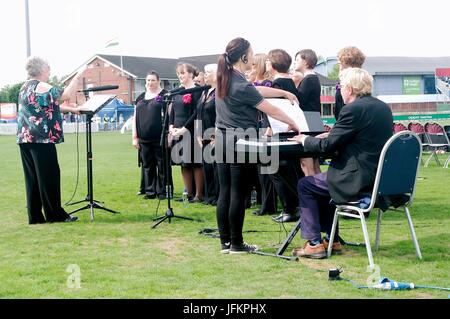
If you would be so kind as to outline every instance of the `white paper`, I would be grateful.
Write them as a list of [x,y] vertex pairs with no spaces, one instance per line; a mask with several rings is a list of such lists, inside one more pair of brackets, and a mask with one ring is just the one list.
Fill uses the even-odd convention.
[[94,95],[84,104],[80,107],[79,108],[80,112],[86,113],[89,112],[96,113],[103,107],[116,97],[116,95],[104,95],[98,94],[100,95]]
[[[309,128],[305,117],[303,112],[297,103],[292,104],[289,100],[285,99],[275,98],[265,99],[274,106],[284,111],[297,125],[299,127],[301,132],[309,132]],[[288,125],[280,121],[268,116],[269,122],[272,129],[273,135],[281,132],[288,132]]]

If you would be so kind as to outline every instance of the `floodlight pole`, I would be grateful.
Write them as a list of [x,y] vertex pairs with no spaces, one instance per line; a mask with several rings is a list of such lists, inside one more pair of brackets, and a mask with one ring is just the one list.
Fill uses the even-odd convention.
[[27,54],[27,58],[31,56],[31,52],[30,35],[30,31],[29,12],[29,5],[28,0],[25,0],[25,11],[26,29],[26,36]]

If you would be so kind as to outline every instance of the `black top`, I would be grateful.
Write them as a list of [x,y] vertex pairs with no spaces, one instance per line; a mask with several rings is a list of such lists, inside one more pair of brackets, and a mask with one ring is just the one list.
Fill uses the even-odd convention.
[[221,129],[234,128],[241,128],[245,130],[249,128],[257,128],[257,115],[258,111],[256,107],[265,99],[262,96],[251,83],[246,80],[244,75],[233,69],[229,84],[228,94],[222,99],[216,97],[216,126]]
[[196,110],[196,107],[201,95],[201,91],[183,95],[176,95],[173,97],[173,101],[169,116],[169,125],[172,125],[176,128],[186,127],[188,130],[193,131],[195,117],[192,117]]
[[340,86],[339,82],[336,87],[335,102],[335,119],[337,120],[339,116],[341,110],[344,106],[345,105],[342,97]]
[[162,123],[164,115],[163,104],[164,94],[168,92],[163,89],[156,97],[149,100],[145,100],[145,92],[138,96],[136,100],[136,130],[138,138],[142,142],[151,142],[159,140],[162,132]]
[[274,80],[273,83],[272,87],[278,89],[279,89],[290,92],[296,96],[298,96],[298,91],[293,80],[290,78],[278,78]]
[[215,93],[215,89],[209,92],[204,92],[204,93],[198,105],[197,119],[202,121],[202,127],[204,133],[208,129],[215,127],[216,117]]
[[321,110],[320,96],[321,92],[321,87],[319,79],[316,74],[307,74],[301,82],[298,91],[298,97],[300,104],[301,109],[304,111],[309,111],[320,112]]
[[379,159],[383,146],[392,135],[393,116],[391,110],[387,104],[369,95],[357,98],[354,102],[347,105],[342,109],[338,120],[330,132],[328,137],[323,139],[311,137],[307,137],[304,143],[304,150],[308,152],[321,153],[335,153],[327,173],[327,181],[331,197],[338,204],[359,200],[366,195],[371,195]]

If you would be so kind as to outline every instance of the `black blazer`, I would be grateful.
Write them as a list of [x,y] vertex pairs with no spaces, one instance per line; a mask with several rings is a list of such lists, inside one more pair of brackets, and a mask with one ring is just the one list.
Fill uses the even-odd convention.
[[329,136],[324,139],[309,137],[305,140],[304,147],[306,151],[331,153],[335,152],[327,174],[327,180],[331,197],[336,203],[340,204],[359,200],[365,195],[370,195],[373,188],[379,157],[384,144],[392,135],[393,116],[389,106],[385,103],[369,95],[357,98],[354,102],[347,105],[342,109],[338,120],[330,132]]

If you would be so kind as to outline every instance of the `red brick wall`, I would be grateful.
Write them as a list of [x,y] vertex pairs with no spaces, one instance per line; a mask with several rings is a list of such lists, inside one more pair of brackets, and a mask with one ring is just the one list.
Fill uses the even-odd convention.
[[[88,64],[88,68],[83,73],[79,81],[77,91],[83,89],[83,82],[86,89],[90,83],[92,86],[113,85],[117,85],[120,87],[116,90],[104,91],[97,92],[93,94],[116,94],[118,99],[120,99],[127,104],[131,104],[131,97],[129,96],[134,90],[134,80],[129,77],[125,72],[122,77],[120,69],[113,67],[102,60],[97,58]],[[77,93],[76,98],[74,93],[71,97],[70,102],[78,101],[78,105],[84,102],[84,93]],[[71,78],[66,81],[66,85],[70,82]]]
[[398,113],[417,112],[436,112],[437,110],[437,103],[435,102],[425,102],[421,103],[393,103],[389,104],[393,113]]

